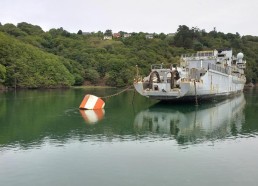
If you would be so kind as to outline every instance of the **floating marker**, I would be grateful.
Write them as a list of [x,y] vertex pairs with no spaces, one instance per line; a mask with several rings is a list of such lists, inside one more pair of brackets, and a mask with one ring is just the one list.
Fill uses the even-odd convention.
[[80,110],[80,112],[83,118],[86,122],[86,123],[93,124],[99,121],[104,118],[105,113],[104,109],[99,109],[97,110]]
[[105,102],[100,98],[93,95],[87,94],[82,101],[79,107],[80,109],[93,110],[99,109],[103,109],[105,105]]

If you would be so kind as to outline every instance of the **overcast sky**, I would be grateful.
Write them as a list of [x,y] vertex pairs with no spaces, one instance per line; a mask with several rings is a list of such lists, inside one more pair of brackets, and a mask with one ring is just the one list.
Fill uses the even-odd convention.
[[179,25],[186,25],[189,27],[196,27],[210,31],[215,27],[217,31],[228,33],[234,33],[238,32],[241,35],[249,35],[258,36],[258,0],[0,0],[0,21],[2,24],[11,23],[16,24],[21,22],[25,22],[40,26],[43,30],[47,31],[52,28],[58,28],[62,27],[69,32],[76,33],[80,30],[84,32],[92,32],[103,31],[110,29],[114,32],[123,31],[130,32],[167,33],[175,33]]

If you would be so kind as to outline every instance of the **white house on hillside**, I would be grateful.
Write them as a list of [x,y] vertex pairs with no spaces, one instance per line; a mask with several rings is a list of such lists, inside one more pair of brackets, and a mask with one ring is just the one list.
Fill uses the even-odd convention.
[[103,39],[106,40],[112,40],[112,36],[107,36],[106,34]]
[[154,38],[152,34],[149,34],[144,37],[147,39],[153,39]]

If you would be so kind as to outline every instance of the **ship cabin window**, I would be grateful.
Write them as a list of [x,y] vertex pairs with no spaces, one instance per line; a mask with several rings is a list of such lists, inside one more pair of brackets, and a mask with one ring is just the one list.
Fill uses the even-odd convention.
[[225,54],[218,54],[218,57],[225,57]]
[[159,90],[158,85],[154,85],[154,90],[157,91]]

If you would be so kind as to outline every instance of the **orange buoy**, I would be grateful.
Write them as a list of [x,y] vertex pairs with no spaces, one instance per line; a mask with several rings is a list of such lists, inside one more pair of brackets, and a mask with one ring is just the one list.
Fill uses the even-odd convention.
[[102,99],[98,97],[93,95],[87,94],[82,101],[79,107],[81,109],[94,110],[99,109],[103,109],[105,105],[105,103]]
[[82,116],[86,123],[92,124],[96,123],[102,119],[103,119],[103,118],[105,114],[105,113],[104,109],[99,109],[97,110],[80,110],[80,112]]

